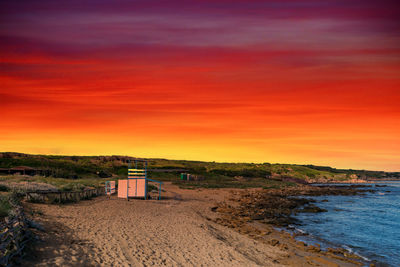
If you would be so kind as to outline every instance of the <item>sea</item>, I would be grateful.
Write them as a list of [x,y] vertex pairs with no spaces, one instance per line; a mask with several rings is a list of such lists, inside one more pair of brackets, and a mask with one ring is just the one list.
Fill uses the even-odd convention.
[[400,266],[400,182],[395,182],[382,182],[371,184],[371,187],[361,187],[366,189],[364,190],[375,189],[373,193],[367,192],[363,195],[349,196],[327,196],[309,197],[318,201],[314,204],[319,207],[327,210],[327,212],[317,213],[298,213],[295,217],[301,221],[300,225],[292,226],[295,231],[309,234],[304,236],[299,236],[295,238],[309,244],[320,244],[321,248],[336,247],[341,247],[362,257],[368,265],[373,262],[378,266]]

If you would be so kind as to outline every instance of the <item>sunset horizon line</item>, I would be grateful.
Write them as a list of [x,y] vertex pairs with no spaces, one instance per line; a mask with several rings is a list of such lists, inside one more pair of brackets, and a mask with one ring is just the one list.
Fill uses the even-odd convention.
[[282,162],[260,161],[246,161],[212,160],[189,158],[169,157],[147,156],[136,156],[125,154],[86,154],[82,153],[82,154],[42,153],[32,153],[12,151],[0,151],[0,154],[11,153],[28,155],[35,156],[49,156],[72,157],[114,157],[112,156],[121,157],[128,157],[136,159],[159,160],[184,161],[212,163],[223,164],[259,164],[282,165],[287,165],[306,166],[324,167],[331,168],[337,170],[348,170],[374,172],[399,173],[400,170],[379,169],[371,169],[352,167],[341,167],[333,165],[326,165],[315,163]]

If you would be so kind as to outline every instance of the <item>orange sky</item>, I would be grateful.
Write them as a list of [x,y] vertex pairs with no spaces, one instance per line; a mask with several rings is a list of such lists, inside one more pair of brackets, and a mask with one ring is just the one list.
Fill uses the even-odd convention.
[[113,7],[102,1],[92,9],[89,1],[85,4],[69,1],[60,6],[44,1],[2,4],[0,26],[0,150],[46,154],[100,155],[112,154],[180,159],[241,162],[274,162],[325,165],[342,168],[400,171],[400,41],[398,27],[398,8],[395,1],[364,1],[361,9],[358,1],[327,1],[323,5],[318,1],[289,1],[259,1],[250,5],[245,1],[206,1],[198,6],[187,0],[186,6],[174,1],[154,6],[141,1],[134,4],[118,0]]

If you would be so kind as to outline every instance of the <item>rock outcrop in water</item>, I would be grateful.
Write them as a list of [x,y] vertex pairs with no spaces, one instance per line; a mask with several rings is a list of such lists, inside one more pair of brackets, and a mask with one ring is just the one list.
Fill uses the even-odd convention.
[[[353,264],[356,266],[361,266],[365,264],[360,256],[341,248],[329,248],[323,251],[319,245],[309,245],[294,238],[298,235],[308,235],[305,233],[290,233],[282,231],[282,236],[277,239],[272,226],[287,227],[292,224],[296,224],[301,223],[291,215],[300,212],[325,212],[326,210],[320,208],[314,204],[316,202],[311,198],[304,198],[304,196],[345,195],[355,195],[373,191],[368,185],[356,186],[351,186],[301,186],[281,189],[251,190],[244,192],[232,192],[232,198],[219,204],[211,209],[220,215],[214,221],[220,224],[234,229],[240,233],[245,234],[257,240],[262,240],[272,246],[278,247],[283,250],[288,250],[288,244],[293,244],[299,249],[316,256],[307,256],[306,258],[321,260],[320,256],[325,256],[331,259],[335,259]],[[324,261],[324,266],[328,266],[329,261]],[[260,222],[266,227],[260,227]],[[340,266],[334,264],[331,266]]]
[[336,187],[326,186],[321,187],[313,186],[300,186],[296,187],[281,189],[271,189],[259,191],[249,191],[241,193],[237,193],[231,198],[229,202],[224,202],[213,208],[213,210],[231,218],[226,221],[238,222],[236,221],[256,221],[277,226],[287,226],[290,224],[299,224],[298,220],[291,215],[297,212],[323,212],[327,211],[313,204],[315,201],[314,199],[301,197],[305,196],[340,195],[355,195],[372,190],[367,189],[363,189],[353,186],[340,186]]

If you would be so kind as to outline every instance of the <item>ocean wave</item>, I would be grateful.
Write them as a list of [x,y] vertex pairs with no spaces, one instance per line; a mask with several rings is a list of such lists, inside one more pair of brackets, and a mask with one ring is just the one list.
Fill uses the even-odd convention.
[[370,259],[364,256],[353,250],[353,249],[346,245],[345,245],[340,246],[349,252],[349,253],[354,254],[366,261],[369,261],[367,262],[371,261]]
[[306,234],[307,232],[301,229],[297,228],[295,228],[295,231],[299,232],[303,234]]

